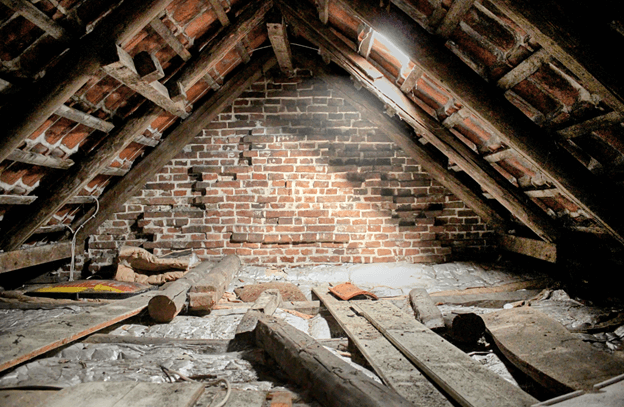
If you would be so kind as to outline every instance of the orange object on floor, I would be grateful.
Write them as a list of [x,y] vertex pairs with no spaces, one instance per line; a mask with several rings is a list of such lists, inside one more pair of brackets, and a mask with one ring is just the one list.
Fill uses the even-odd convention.
[[364,295],[370,298],[375,299],[379,299],[376,295],[368,291],[363,290],[349,282],[346,282],[330,288],[328,290],[339,298],[346,301],[351,299],[359,295]]

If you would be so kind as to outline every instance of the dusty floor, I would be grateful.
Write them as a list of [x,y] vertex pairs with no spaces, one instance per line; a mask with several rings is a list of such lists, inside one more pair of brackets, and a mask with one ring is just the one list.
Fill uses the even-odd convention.
[[[260,350],[251,346],[224,353],[200,345],[174,344],[141,345],[118,343],[86,343],[78,342],[22,365],[0,377],[0,386],[51,385],[63,387],[90,381],[115,381],[130,380],[156,382],[164,382],[166,378],[161,366],[192,376],[228,378],[236,390],[268,390],[285,387],[298,394],[300,405],[316,405],[308,396],[289,386],[287,379]],[[247,266],[243,268],[229,289],[260,282],[279,281],[290,282],[298,286],[308,299],[312,299],[310,288],[320,284],[333,284],[349,281],[384,298],[392,297],[395,305],[411,312],[406,295],[412,288],[423,287],[431,292],[493,286],[548,277],[535,272],[515,270],[508,266],[485,266],[474,263],[455,262],[439,265],[416,265],[404,263],[366,265],[322,266],[279,269]],[[106,330],[108,334],[136,337],[183,339],[232,339],[237,325],[244,313],[244,309],[220,309],[202,317],[181,315],[169,324],[154,324],[144,317],[137,317]],[[582,338],[607,352],[618,351],[622,346],[623,327],[613,327],[605,332],[591,334],[585,332],[623,310],[618,308],[602,308],[589,306],[571,298],[561,289],[544,292],[541,299],[533,301],[531,305],[555,318]],[[69,306],[50,310],[22,310],[0,309],[0,334],[16,330],[54,318],[61,318],[66,314],[83,312],[82,307]],[[326,339],[344,336],[327,312],[323,312],[310,319],[304,319],[278,309],[276,316],[283,318],[292,325],[318,339]],[[511,382],[518,384],[484,338],[476,348],[466,350],[473,358]],[[494,308],[484,308],[441,305],[442,311],[467,310],[480,314],[498,310]],[[205,405],[211,397],[221,398],[222,390],[214,390],[206,393],[198,405]],[[343,346],[341,351],[336,354],[347,355]]]

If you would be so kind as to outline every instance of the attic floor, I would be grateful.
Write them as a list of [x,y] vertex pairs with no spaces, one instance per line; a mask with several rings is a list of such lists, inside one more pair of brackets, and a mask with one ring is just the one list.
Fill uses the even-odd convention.
[[[205,316],[180,315],[168,324],[153,324],[148,317],[139,316],[107,329],[104,333],[129,337],[170,338],[172,342],[165,344],[142,345],[123,343],[100,343],[78,342],[23,365],[0,377],[0,386],[50,385],[63,387],[91,381],[126,381],[165,382],[166,378],[160,366],[164,366],[189,376],[210,375],[229,378],[235,390],[269,391],[285,387],[296,395],[301,406],[318,404],[289,384],[286,376],[256,347],[249,346],[228,352],[199,345],[175,343],[176,339],[232,339],[237,326],[246,310],[233,308],[219,309]],[[430,292],[497,286],[524,281],[544,279],[547,286],[553,287],[547,276],[531,270],[518,270],[510,264],[489,265],[466,262],[455,262],[437,265],[418,265],[406,263],[395,263],[287,268],[244,267],[229,288],[229,292],[244,285],[273,281],[291,282],[299,287],[308,299],[312,299],[310,288],[316,285],[341,283],[348,281],[381,297],[391,299],[395,305],[412,313],[406,296],[412,288],[423,287]],[[592,307],[572,299],[562,290],[550,290],[538,300],[532,301],[531,305],[553,317],[572,331],[594,326],[622,309]],[[332,350],[340,355],[350,355],[345,335],[328,313],[324,311],[310,319],[303,319],[278,309],[276,315],[319,340],[325,340]],[[0,334],[21,329],[27,326],[71,313],[86,312],[84,307],[69,306],[50,310],[32,310],[0,309]],[[505,366],[487,343],[483,342],[473,349],[465,349],[475,359],[513,383],[517,383]],[[612,352],[622,347],[623,326],[610,332],[592,335],[585,333],[578,333],[582,338],[607,352]],[[501,308],[464,307],[456,305],[440,305],[442,312],[470,311],[480,314],[496,311]],[[220,389],[204,393],[197,405],[205,406],[212,398],[221,399]]]

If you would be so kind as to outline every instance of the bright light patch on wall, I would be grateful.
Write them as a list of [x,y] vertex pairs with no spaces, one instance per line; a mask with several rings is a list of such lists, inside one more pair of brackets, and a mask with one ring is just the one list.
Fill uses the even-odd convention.
[[384,36],[378,32],[375,33],[375,38],[383,44],[390,52],[401,64],[401,70],[405,69],[408,65],[410,61],[410,58],[390,41]]

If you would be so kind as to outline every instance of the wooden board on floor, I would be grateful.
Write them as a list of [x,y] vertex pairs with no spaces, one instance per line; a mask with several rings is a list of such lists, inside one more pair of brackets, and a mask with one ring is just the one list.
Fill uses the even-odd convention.
[[123,406],[142,407],[192,407],[204,391],[204,385],[200,383],[157,383],[135,382],[86,382],[59,391],[54,398],[48,400],[46,407],[119,407]]
[[515,365],[541,384],[562,394],[576,390],[590,390],[593,385],[624,373],[624,361],[597,349],[579,339],[557,321],[530,307],[521,307],[488,314],[483,316],[488,331],[503,354]]
[[59,317],[53,320],[0,336],[0,372],[11,367],[109,326],[138,314],[147,307],[149,301],[157,291],[149,292],[92,309],[84,309],[81,313]]
[[415,405],[429,406],[433,407],[442,406],[452,406],[449,400],[436,389],[422,373],[373,326],[363,317],[356,314],[351,308],[349,302],[338,300],[330,294],[326,288],[316,287],[311,290],[316,294],[376,372],[386,384]]
[[519,290],[521,291],[505,292],[499,292],[475,294],[455,295],[438,295],[430,297],[437,304],[450,304],[466,306],[475,306],[487,308],[502,308],[505,304],[520,301],[530,300],[540,294],[543,290]]
[[48,401],[57,394],[58,390],[0,390],[0,406],[21,407],[42,407],[47,406]]
[[530,406],[538,402],[537,400],[470,358],[470,357],[397,307],[377,301],[352,301],[354,308],[367,319],[426,375],[440,387],[460,405],[466,407],[477,407]]

